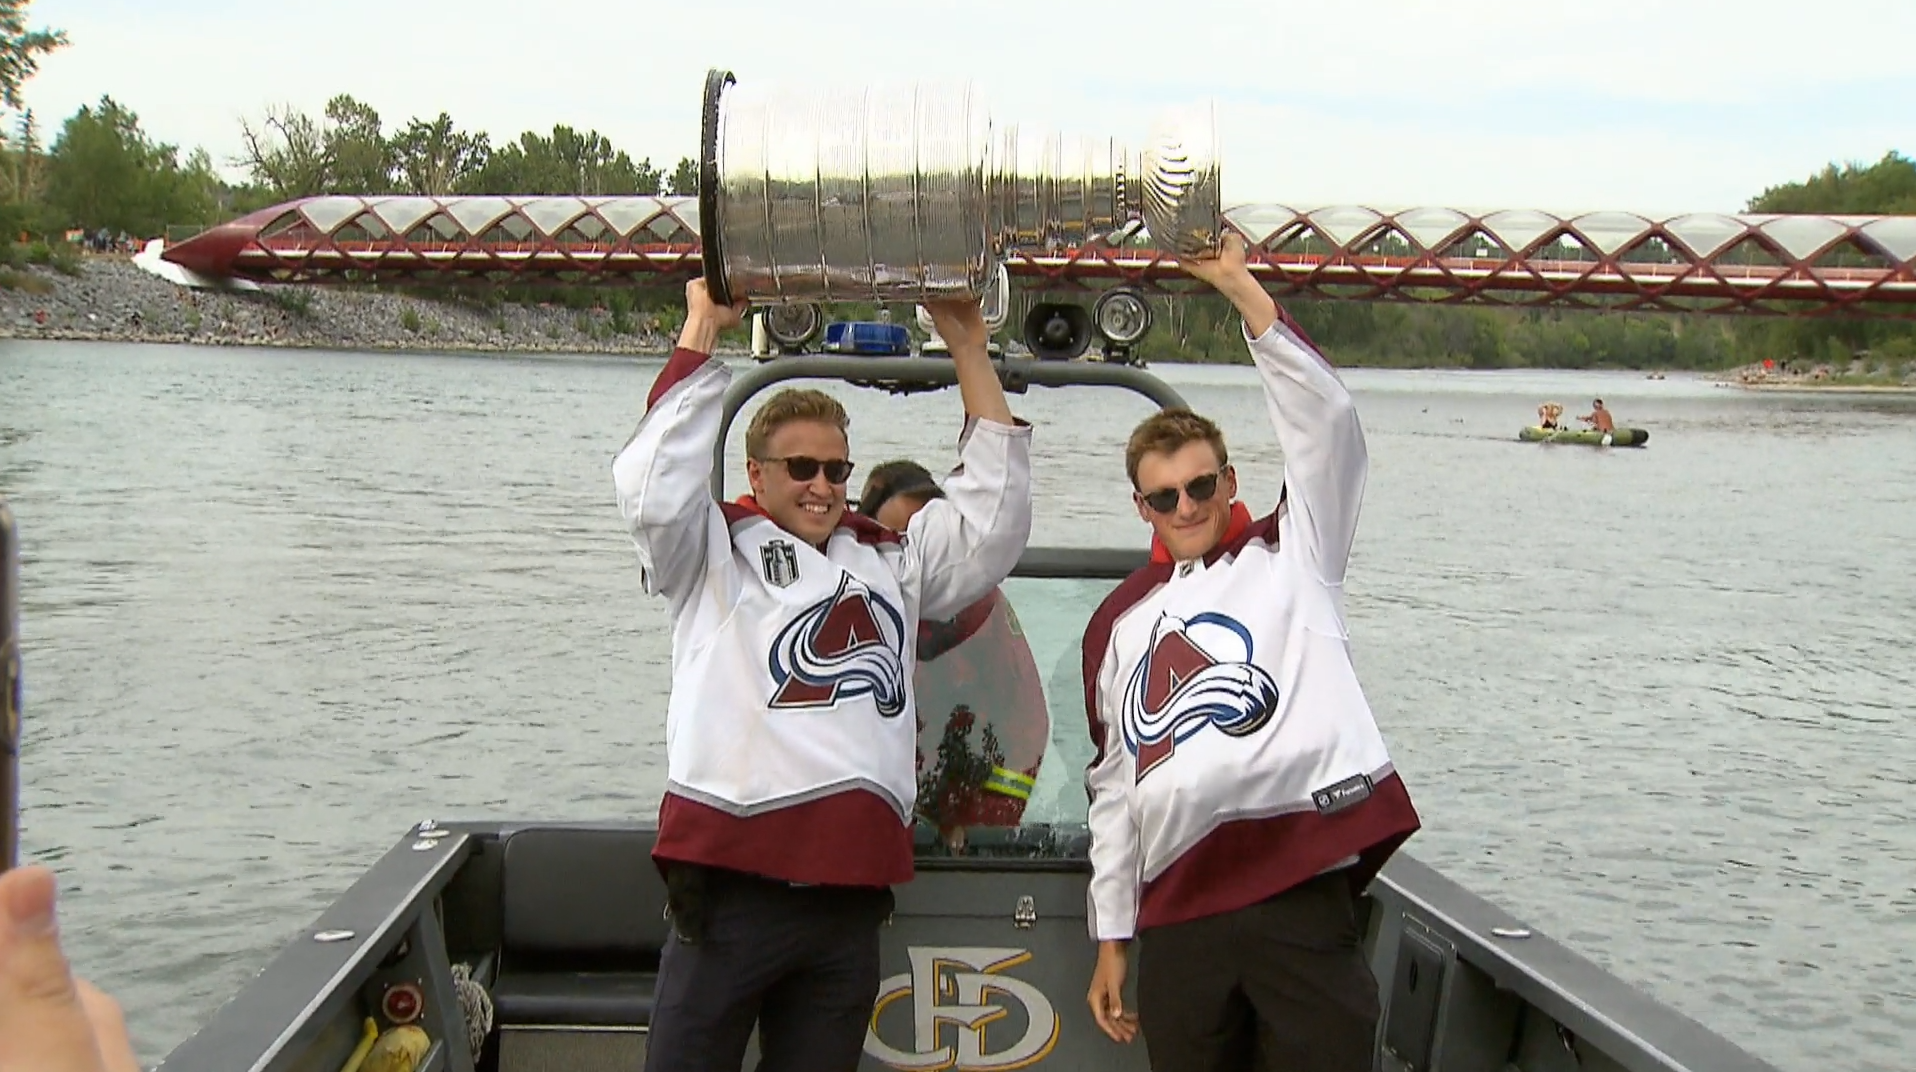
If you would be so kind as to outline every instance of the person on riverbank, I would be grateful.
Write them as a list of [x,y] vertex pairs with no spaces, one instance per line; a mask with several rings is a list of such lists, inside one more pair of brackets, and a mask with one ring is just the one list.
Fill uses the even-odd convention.
[[[1125,458],[1138,514],[1153,530],[1151,561],[1118,586],[1092,616],[1082,647],[1090,729],[1097,754],[1088,770],[1092,868],[1089,929],[1099,948],[1088,1000],[1099,1027],[1120,1043],[1143,1033],[1154,1072],[1243,1068],[1369,1072],[1379,1014],[1378,984],[1362,952],[1356,899],[1389,857],[1421,824],[1352,668],[1343,613],[1343,585],[1368,471],[1367,444],[1350,395],[1329,363],[1245,268],[1242,239],[1231,233],[1217,254],[1184,262],[1187,272],[1223,293],[1238,311],[1286,464],[1275,511],[1255,520],[1237,497],[1238,481],[1218,426],[1189,410],[1165,410],[1144,420],[1130,436]],[[1124,1010],[1122,995],[1130,942],[1138,943],[1137,1012]]]
[[56,919],[57,884],[53,872],[43,866],[26,866],[0,873],[0,1070],[27,1072],[140,1072],[119,1004],[84,979],[75,977],[60,944]]
[[1579,420],[1592,425],[1596,430],[1606,433],[1614,432],[1615,428],[1612,416],[1605,406],[1604,402],[1599,398],[1593,400],[1593,409],[1591,413],[1581,416]]
[[916,624],[955,615],[1006,579],[1024,550],[1031,526],[1030,427],[1013,417],[986,348],[987,331],[976,301],[931,306],[940,335],[950,344],[966,421],[958,441],[959,466],[940,500],[926,505],[902,536],[846,510],[850,421],[838,400],[813,389],[782,389],[760,407],[745,432],[749,494],[727,504],[713,500],[708,479],[731,371],[711,355],[720,332],[739,324],[745,305],[720,306],[697,279],[686,285],[688,314],[676,348],[653,384],[636,431],[612,463],[616,497],[638,554],[644,592],[667,599],[673,623],[673,674],[665,729],[667,778],[654,857],[666,879],[671,927],[658,975],[645,1064],[647,1072],[738,1069],[755,1025],[766,1068],[839,1072],[857,1066],[880,980],[879,928],[892,909],[891,886],[911,879],[916,729],[910,686]]
[[[918,814],[935,828],[951,852],[963,851],[968,826],[1015,827],[1020,823],[1048,743],[1050,725],[1041,674],[1013,608],[999,587],[946,621],[920,620],[913,696],[919,716]],[[928,504],[946,495],[925,467],[904,459],[882,463],[869,473],[859,499],[859,511],[894,532],[907,532],[912,519]]]

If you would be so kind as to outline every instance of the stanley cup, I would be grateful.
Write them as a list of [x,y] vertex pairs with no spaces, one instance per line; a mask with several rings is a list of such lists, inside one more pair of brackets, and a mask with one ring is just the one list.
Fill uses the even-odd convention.
[[1008,251],[1065,249],[1128,234],[1141,221],[1161,250],[1186,255],[1214,246],[1221,229],[1220,190],[1214,119],[1208,107],[1169,114],[1153,127],[1141,153],[1111,138],[1081,138],[1004,126],[996,129],[971,84],[930,82],[843,88],[737,85],[729,72],[713,71],[707,77],[702,125],[699,219],[705,276],[718,300],[923,302],[984,296]]

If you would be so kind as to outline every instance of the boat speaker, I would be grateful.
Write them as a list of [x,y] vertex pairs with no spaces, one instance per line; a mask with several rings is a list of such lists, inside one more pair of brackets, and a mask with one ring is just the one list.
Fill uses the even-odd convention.
[[1050,361],[1073,361],[1087,351],[1092,337],[1092,322],[1089,314],[1082,306],[1066,303],[1038,303],[1033,306],[1023,322],[1023,340],[1036,359]]

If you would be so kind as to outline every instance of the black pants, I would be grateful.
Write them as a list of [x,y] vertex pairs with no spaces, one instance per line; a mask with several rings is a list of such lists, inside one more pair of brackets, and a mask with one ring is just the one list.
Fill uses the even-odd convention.
[[1153,1072],[1233,1072],[1293,1070],[1316,1072],[1371,1072],[1380,1010],[1377,982],[1362,951],[1355,894],[1346,875],[1334,871],[1239,911],[1142,931],[1139,936],[1138,989],[1140,1024]]
[[[754,1024],[759,1028],[760,1072],[852,1072],[858,1064],[880,981],[879,930],[892,905],[890,890],[803,887],[712,869],[700,869],[692,911],[675,899],[675,926],[663,952],[647,1046],[645,1072],[739,1072]],[[689,918],[693,941],[686,941],[679,928]]]

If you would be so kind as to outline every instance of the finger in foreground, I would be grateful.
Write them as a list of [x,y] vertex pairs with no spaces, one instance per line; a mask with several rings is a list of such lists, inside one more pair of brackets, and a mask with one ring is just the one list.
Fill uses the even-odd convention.
[[39,1072],[121,1072],[125,1066],[104,1063],[93,1026],[58,939],[54,907],[57,883],[51,870],[32,865],[0,874],[0,1069]]

